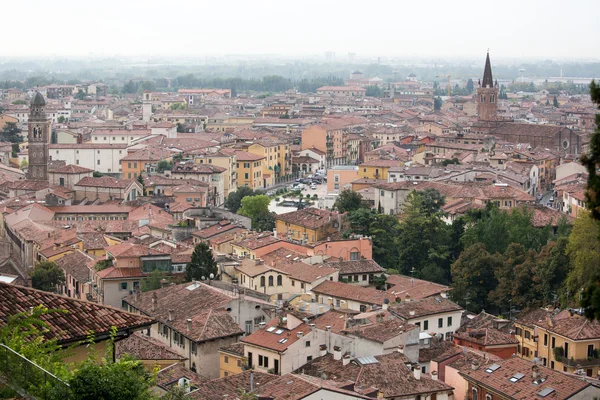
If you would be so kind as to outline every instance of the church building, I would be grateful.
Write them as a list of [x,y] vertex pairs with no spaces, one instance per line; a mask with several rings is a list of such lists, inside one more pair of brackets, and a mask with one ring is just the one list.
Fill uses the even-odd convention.
[[41,93],[37,92],[32,101],[30,107],[30,113],[28,121],[28,164],[27,180],[48,181],[48,164],[49,158],[48,147],[50,139],[50,121],[47,117],[45,111],[46,107],[46,103]]

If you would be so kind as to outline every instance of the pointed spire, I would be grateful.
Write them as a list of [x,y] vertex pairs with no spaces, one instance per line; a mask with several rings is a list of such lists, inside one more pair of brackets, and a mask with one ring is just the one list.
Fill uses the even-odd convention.
[[493,87],[493,82],[491,66],[489,55],[489,50],[486,57],[486,61],[484,71],[483,79],[482,83],[482,87]]

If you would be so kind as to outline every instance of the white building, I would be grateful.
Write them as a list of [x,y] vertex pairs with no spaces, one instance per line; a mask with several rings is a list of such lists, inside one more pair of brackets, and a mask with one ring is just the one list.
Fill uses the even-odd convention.
[[103,173],[121,173],[120,159],[127,155],[127,145],[123,144],[105,144],[86,143],[82,144],[49,144],[49,155],[51,160],[63,160],[68,164],[77,165]]

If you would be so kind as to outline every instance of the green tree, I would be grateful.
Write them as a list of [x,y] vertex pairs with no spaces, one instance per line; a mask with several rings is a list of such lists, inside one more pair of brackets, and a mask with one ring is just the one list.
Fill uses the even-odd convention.
[[16,105],[24,105],[28,103],[24,100],[18,99],[20,100],[16,100],[11,103],[11,104]]
[[474,89],[474,84],[472,79],[468,79],[466,86],[466,89],[469,94],[473,93]]
[[27,168],[28,166],[28,161],[25,159],[23,159],[20,164],[20,169],[23,170]]
[[265,211],[267,212],[261,212],[253,219],[252,228],[260,232],[264,232],[271,231],[275,228],[276,221],[275,214],[271,212]]
[[500,307],[504,307],[509,306],[515,295],[516,275],[516,271],[519,266],[524,263],[528,255],[528,253],[524,246],[518,243],[511,243],[508,247],[504,254],[504,260],[503,264],[498,266],[494,273],[494,275],[498,283],[494,289],[489,293],[488,300]]
[[196,280],[200,280],[203,278],[208,279],[212,273],[215,277],[218,273],[216,261],[214,259],[212,252],[209,247],[205,242],[200,242],[195,248],[192,254],[191,262],[187,264],[186,271],[186,281]]
[[123,87],[121,91],[122,93],[127,94],[132,94],[137,92],[137,85],[132,81],[134,80],[129,80]]
[[172,280],[169,274],[165,272],[159,270],[155,270],[151,272],[151,273],[141,280],[141,286],[140,290],[143,292],[154,290],[161,288],[163,284],[163,279],[169,284]]
[[382,97],[383,93],[383,92],[379,86],[376,85],[366,86],[366,96],[375,97]]
[[142,187],[142,192],[144,196],[146,195],[146,191],[145,182],[142,174],[140,173],[137,178],[137,180],[140,184]]
[[98,171],[93,171],[93,172],[92,176],[95,177],[100,177],[104,176],[104,174]]
[[539,284],[540,298],[547,305],[562,293],[562,286],[566,278],[569,271],[570,261],[567,251],[568,237],[559,237],[555,242],[551,242],[542,249],[538,256],[536,264],[536,273]]
[[19,152],[20,154],[20,147],[18,143],[12,143],[12,148],[11,157],[13,158],[17,158],[18,154]]
[[503,257],[499,254],[490,254],[482,243],[476,243],[463,251],[458,259],[453,263],[451,268],[452,276],[452,285],[453,289],[451,293],[452,298],[458,303],[465,306],[465,308],[471,311],[479,311],[487,307],[491,304],[488,298],[490,292],[496,288],[498,282],[495,276],[495,271],[503,266]]
[[[586,167],[588,171],[588,177],[586,195],[587,208],[591,211],[593,219],[600,220],[600,176],[598,173],[600,166],[600,115],[598,112],[595,117],[596,129],[590,138],[588,154],[582,154],[582,162]],[[593,79],[590,85],[590,93],[592,101],[600,108],[600,86]]]
[[434,98],[434,111],[438,111],[441,110],[442,104],[443,103],[441,97],[438,96]]
[[253,227],[256,227],[259,221],[258,219],[259,217],[263,224],[269,222],[264,220],[269,213],[268,207],[270,202],[270,198],[268,196],[260,194],[262,195],[247,196],[241,199],[241,207],[238,211],[238,214],[251,218]]
[[49,292],[57,292],[57,285],[62,284],[65,282],[64,272],[53,262],[44,261],[36,264],[35,268],[30,272],[33,288]]
[[13,122],[7,122],[3,129],[0,133],[0,137],[2,141],[6,141],[14,143],[18,143],[22,142],[21,132],[22,132],[20,128],[18,128],[17,124]]
[[173,163],[169,161],[163,160],[162,160],[158,162],[157,167],[157,172],[161,173],[167,170],[171,170],[173,166]]
[[458,158],[453,158],[451,159],[442,161],[442,165],[445,166],[452,164],[460,165]]
[[58,123],[62,124],[66,122],[66,118],[63,116],[59,116],[57,120]]
[[344,189],[338,196],[332,208],[337,209],[340,213],[356,211],[361,208],[369,208],[367,203],[360,194],[350,189]]
[[82,89],[79,89],[77,93],[76,93],[74,97],[79,100],[83,100],[85,98],[86,94]]
[[369,227],[369,233],[372,239],[373,245],[373,259],[384,268],[397,268],[398,262],[398,257],[399,243],[398,239],[400,228],[400,224],[398,220],[395,216],[384,214],[377,214]]
[[254,196],[255,192],[250,188],[246,186],[240,186],[235,192],[231,192],[228,196],[224,204],[227,209],[234,213],[238,213],[237,212],[241,206],[241,202],[244,197],[249,196]]
[[437,189],[428,188],[423,191],[415,192],[420,196],[420,200],[413,196],[414,202],[419,204],[419,211],[425,215],[429,216],[440,213],[442,208],[445,204],[445,197]]
[[556,109],[557,108],[559,107],[559,103],[556,96],[554,96],[553,101],[553,105]]
[[[569,256],[571,268],[568,274],[566,282],[566,290],[568,290],[568,296],[572,301],[576,300],[576,295],[584,288],[600,279],[600,222],[593,219],[589,213],[582,213],[576,218],[566,249],[566,254]],[[567,307],[573,304],[566,304]]]
[[377,216],[377,212],[375,210],[367,208],[360,208],[349,213],[348,217],[350,224],[352,232],[356,234],[370,236],[370,226]]
[[179,121],[176,125],[177,129],[176,127],[178,133],[185,133],[185,124],[179,123]]

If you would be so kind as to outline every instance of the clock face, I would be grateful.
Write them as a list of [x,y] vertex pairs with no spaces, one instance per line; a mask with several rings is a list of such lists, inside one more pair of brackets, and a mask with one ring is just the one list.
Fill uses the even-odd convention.
[[568,140],[564,139],[566,140],[563,140],[562,145],[563,149],[567,149],[569,147],[569,143]]

